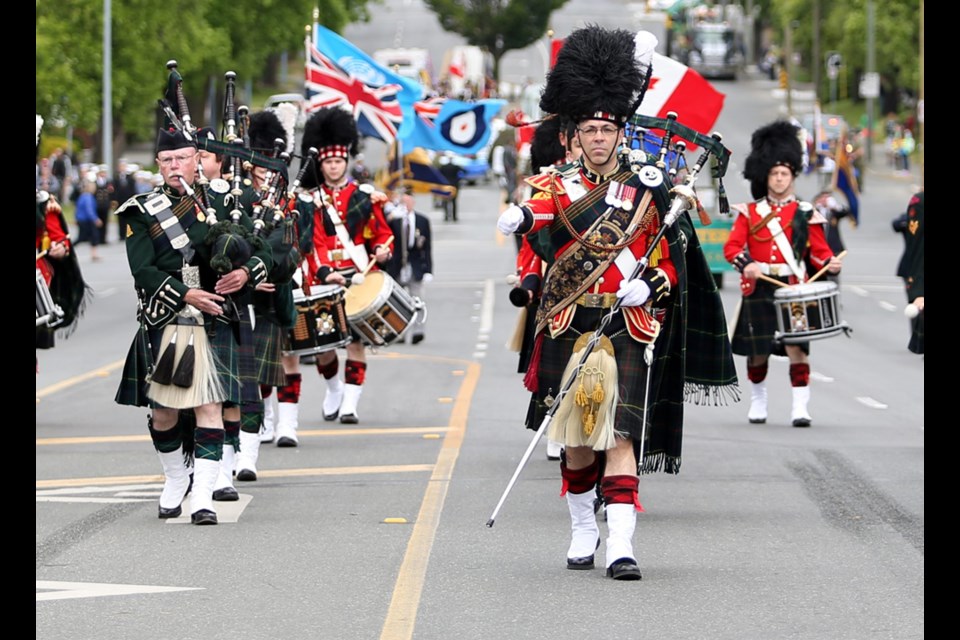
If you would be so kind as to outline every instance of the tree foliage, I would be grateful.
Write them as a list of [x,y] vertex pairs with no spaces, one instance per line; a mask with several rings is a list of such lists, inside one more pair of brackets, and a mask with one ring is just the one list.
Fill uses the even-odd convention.
[[544,36],[552,12],[562,7],[568,0],[425,0],[425,4],[438,16],[441,25],[447,31],[462,35],[469,44],[484,48],[494,56],[494,77],[499,80],[499,64],[502,57],[507,51],[525,48]]
[[[367,4],[378,0],[113,0],[112,5],[112,107],[115,129],[141,139],[152,139],[156,116],[156,101],[162,97],[167,76],[166,61],[177,60],[191,108],[201,112],[211,77],[222,85],[225,71],[236,71],[239,82],[262,77],[271,61],[285,51],[301,51],[306,27],[312,20],[313,7],[319,6],[320,21],[331,29],[340,30],[351,21],[368,19]],[[52,125],[59,122],[92,133],[101,128],[102,109],[103,31],[104,2],[84,0],[36,1],[36,110]]]
[[[814,0],[770,0],[763,7],[769,11],[770,24],[781,31],[784,27],[794,21],[793,44],[794,50],[804,53],[801,57],[801,67],[809,72],[815,63],[823,67],[827,53],[835,50],[841,54],[847,69],[850,95],[857,95],[857,83],[867,68],[867,0],[821,0],[820,51],[824,59],[815,61],[810,59],[815,26],[812,22]],[[920,85],[919,46],[920,31],[919,14],[920,0],[873,0],[874,14],[875,71],[881,74],[886,92],[895,92],[900,88],[914,90]]]

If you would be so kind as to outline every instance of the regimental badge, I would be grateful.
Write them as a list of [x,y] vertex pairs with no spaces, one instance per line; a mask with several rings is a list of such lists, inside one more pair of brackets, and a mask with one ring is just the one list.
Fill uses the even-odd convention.
[[220,178],[216,178],[211,180],[209,184],[209,188],[216,193],[220,194],[224,194],[230,191],[230,186],[228,182]]
[[651,165],[647,165],[642,167],[638,175],[642,184],[649,188],[659,187],[663,181],[663,174],[659,169]]
[[194,289],[200,289],[200,275],[198,266],[184,265],[181,271],[183,283],[189,288]]

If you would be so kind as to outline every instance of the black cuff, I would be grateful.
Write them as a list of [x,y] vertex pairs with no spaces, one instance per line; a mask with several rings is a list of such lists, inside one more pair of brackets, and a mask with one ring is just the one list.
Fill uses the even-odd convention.
[[655,305],[670,295],[670,283],[665,273],[659,269],[645,272],[641,279],[650,287],[650,301]]
[[515,306],[521,308],[527,306],[531,300],[527,289],[523,287],[515,287],[510,290],[509,295],[510,302]]
[[733,267],[739,272],[742,273],[745,267],[749,264],[754,262],[754,261],[746,250],[744,250],[735,257],[732,263]]
[[521,280],[520,285],[521,287],[530,291],[536,295],[539,291],[541,287],[541,280],[538,274],[532,273],[526,276]]
[[324,265],[318,269],[317,274],[317,279],[319,283],[324,284],[326,283],[326,278],[334,271],[331,267]]
[[534,220],[532,212],[527,207],[520,207],[523,213],[524,218],[517,230],[514,234],[523,235],[530,231],[534,224]]

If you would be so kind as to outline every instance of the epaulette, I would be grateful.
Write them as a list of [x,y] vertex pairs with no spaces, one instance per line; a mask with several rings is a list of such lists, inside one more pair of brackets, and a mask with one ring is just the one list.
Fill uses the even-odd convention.
[[808,224],[825,224],[829,221],[810,203],[805,201],[798,201],[798,211],[808,222]]
[[140,194],[134,195],[116,209],[114,213],[117,215],[125,214],[129,208],[131,214],[135,210],[130,208],[135,206],[138,211],[144,213],[146,212],[142,203],[143,202],[156,191],[152,190]]
[[558,166],[553,170],[564,178],[574,178],[578,176],[580,172],[580,164],[573,162]]
[[525,183],[529,185],[534,189],[540,192],[549,193],[555,193],[559,195],[566,193],[560,181],[556,179],[556,173],[552,170],[532,176],[525,179]]

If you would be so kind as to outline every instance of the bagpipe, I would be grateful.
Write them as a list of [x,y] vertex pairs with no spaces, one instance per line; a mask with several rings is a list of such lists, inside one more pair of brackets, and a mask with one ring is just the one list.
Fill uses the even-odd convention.
[[[645,254],[636,264],[627,280],[640,278],[646,271],[652,256],[669,229],[688,211],[702,211],[694,187],[697,178],[712,157],[711,175],[720,182],[721,210],[725,207],[726,197],[722,190],[722,179],[729,163],[730,151],[722,145],[722,136],[716,132],[706,135],[680,123],[675,112],[670,112],[665,119],[635,114],[628,121],[628,135],[620,151],[620,160],[646,184],[672,184],[674,177],[680,182],[669,189],[654,189],[654,201],[662,216],[656,235],[648,242]],[[581,335],[564,376],[564,382],[550,406],[486,524],[492,528],[498,513],[540,440],[561,408],[568,411],[570,403],[579,401],[580,390],[571,397],[571,390],[585,368],[603,366],[598,361],[610,356],[601,342],[610,340],[603,332],[622,307],[619,296],[601,319],[594,333]],[[648,370],[644,395],[644,416],[638,461],[643,462],[647,428],[650,384],[656,338],[646,344],[643,357]],[[701,147],[703,152],[690,167],[683,156],[687,143]],[[646,133],[652,130],[663,130],[659,146],[648,152],[645,141]],[[595,427],[597,433],[590,436],[593,441],[602,442],[613,438],[613,434],[601,435],[602,425],[598,423]],[[612,432],[613,426],[611,418],[604,426]],[[625,235],[629,236],[634,231],[628,228]]]

